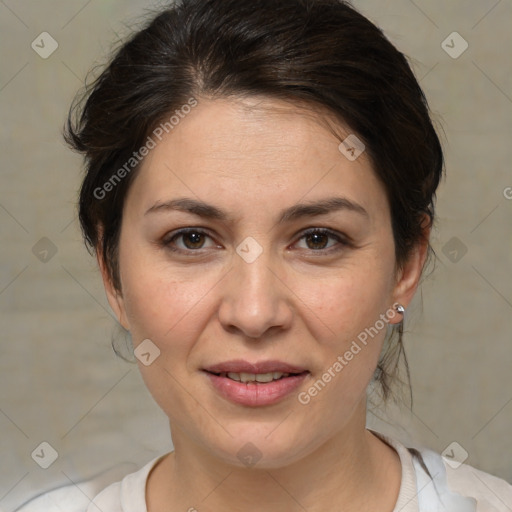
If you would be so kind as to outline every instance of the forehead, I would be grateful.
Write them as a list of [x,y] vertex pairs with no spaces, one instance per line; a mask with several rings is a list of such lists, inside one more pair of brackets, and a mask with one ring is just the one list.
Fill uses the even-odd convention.
[[384,190],[374,173],[369,160],[364,153],[352,162],[338,149],[341,140],[351,133],[339,123],[334,126],[338,137],[330,131],[323,115],[304,106],[267,98],[228,99],[203,100],[157,143],[143,163],[128,195],[127,202],[135,203],[140,215],[158,201],[164,201],[183,195],[204,199],[222,201],[238,208],[249,203],[281,208],[284,201],[291,202],[337,192],[355,200],[369,210],[386,207]]
[[[268,98],[253,97],[201,101],[197,108],[181,121],[178,127],[169,136],[169,148],[179,145],[188,152],[188,157],[194,159],[205,158],[209,160],[223,159],[245,162],[255,159],[260,161],[260,171],[279,166],[282,171],[287,171],[286,162],[302,161],[313,156],[318,156],[327,145],[331,147],[338,144],[334,136],[327,131],[322,116],[305,106]],[[226,161],[225,166],[236,171],[237,164],[229,165]],[[339,130],[343,135],[346,131],[340,125]],[[268,157],[264,160],[260,160],[264,156]]]

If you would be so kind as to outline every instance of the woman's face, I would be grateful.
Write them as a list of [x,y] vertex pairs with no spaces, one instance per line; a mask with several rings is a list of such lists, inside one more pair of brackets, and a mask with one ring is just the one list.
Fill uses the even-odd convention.
[[[394,302],[410,303],[423,261],[420,255],[395,276],[394,243],[387,197],[364,152],[355,160],[339,149],[339,140],[314,117],[278,100],[203,100],[150,151],[126,197],[119,246],[119,263],[122,291],[116,295],[103,272],[109,300],[124,327],[131,332],[141,372],[150,392],[169,418],[176,450],[185,442],[236,466],[260,457],[259,467],[276,467],[301,459],[334,435],[364,428],[365,391],[378,361],[387,325],[401,321],[393,309]],[[247,368],[244,373],[260,373],[289,365],[302,374],[267,383],[239,382],[242,367],[222,364],[235,360],[252,364],[273,361],[269,367]],[[205,370],[215,365],[217,373],[231,370],[232,376],[215,376]]]

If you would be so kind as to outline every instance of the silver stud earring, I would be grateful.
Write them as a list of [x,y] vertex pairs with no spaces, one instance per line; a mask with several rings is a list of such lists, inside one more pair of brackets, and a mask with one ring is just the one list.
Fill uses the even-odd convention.
[[401,320],[397,325],[400,338],[400,340],[403,333],[405,313],[405,309],[404,306],[399,303],[395,306],[395,309],[398,313],[402,315],[402,319]]

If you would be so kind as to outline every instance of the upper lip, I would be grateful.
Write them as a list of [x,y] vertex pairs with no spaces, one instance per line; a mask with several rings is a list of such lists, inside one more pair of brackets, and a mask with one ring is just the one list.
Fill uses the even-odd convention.
[[305,368],[278,360],[269,360],[252,363],[241,359],[237,359],[214,364],[203,369],[213,373],[241,373],[258,374],[274,372],[289,373],[300,373],[307,371]]

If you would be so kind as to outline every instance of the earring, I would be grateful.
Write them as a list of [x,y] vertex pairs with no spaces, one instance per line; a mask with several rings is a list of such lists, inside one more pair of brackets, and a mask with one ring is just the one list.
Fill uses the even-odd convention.
[[398,313],[402,315],[402,317],[401,321],[397,324],[399,334],[399,338],[400,340],[403,334],[404,322],[404,316],[405,310],[404,306],[399,303],[395,306],[395,309]]

